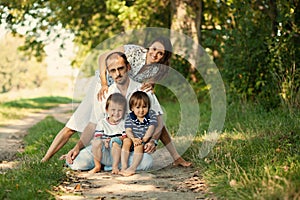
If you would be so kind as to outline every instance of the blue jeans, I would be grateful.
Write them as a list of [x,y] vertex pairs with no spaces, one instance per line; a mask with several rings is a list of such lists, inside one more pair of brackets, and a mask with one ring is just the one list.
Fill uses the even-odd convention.
[[[94,160],[92,152],[92,146],[90,145],[88,146],[80,151],[80,152],[73,162],[73,164],[65,163],[73,170],[89,170],[93,168],[94,168]],[[147,170],[151,168],[153,163],[153,159],[151,155],[146,153],[144,153],[143,158],[137,169],[138,170]],[[110,171],[112,168],[111,164],[110,166],[109,164],[108,166],[104,163],[101,162],[103,161],[107,160],[107,158],[104,158],[104,154],[100,162],[105,165],[105,166],[104,170],[106,171]],[[129,166],[132,164],[133,158],[133,152],[131,152],[128,160]]]

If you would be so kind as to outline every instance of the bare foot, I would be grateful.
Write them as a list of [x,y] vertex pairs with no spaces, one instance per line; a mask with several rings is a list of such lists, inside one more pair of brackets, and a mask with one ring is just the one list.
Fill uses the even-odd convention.
[[190,162],[185,161],[182,157],[180,157],[174,161],[173,164],[174,166],[178,166],[189,167],[193,164]]
[[119,174],[126,177],[131,176],[135,174],[135,170],[129,168],[124,171],[120,171]]
[[120,172],[118,168],[113,168],[112,170],[112,174],[119,174],[119,172]]
[[88,173],[93,174],[94,173],[101,172],[101,167],[94,167],[92,170],[88,171]]

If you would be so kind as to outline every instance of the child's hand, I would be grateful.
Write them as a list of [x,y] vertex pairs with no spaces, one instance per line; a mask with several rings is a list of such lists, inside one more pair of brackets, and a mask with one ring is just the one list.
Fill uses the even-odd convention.
[[109,148],[109,145],[111,138],[107,138],[105,141],[105,147],[108,148]]
[[133,140],[134,146],[138,146],[142,144],[142,140],[139,138],[133,138]]

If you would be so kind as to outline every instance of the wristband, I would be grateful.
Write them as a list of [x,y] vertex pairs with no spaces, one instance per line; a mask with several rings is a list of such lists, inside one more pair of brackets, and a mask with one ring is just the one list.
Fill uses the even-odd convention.
[[158,144],[158,140],[155,139],[151,139],[151,142],[152,140],[156,147]]

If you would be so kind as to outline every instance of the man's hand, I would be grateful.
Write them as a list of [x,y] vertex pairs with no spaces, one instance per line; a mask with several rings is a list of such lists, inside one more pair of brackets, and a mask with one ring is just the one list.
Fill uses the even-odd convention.
[[145,144],[144,148],[144,152],[147,153],[152,154],[150,153],[154,153],[156,151],[156,147],[153,141],[152,140],[150,141],[149,142]]
[[100,90],[99,91],[97,95],[98,99],[98,101],[102,101],[104,99],[104,95],[107,93],[108,89],[108,85],[102,85]]
[[66,160],[69,164],[73,164],[73,160],[75,160],[75,159],[79,153],[80,150],[76,149],[78,148],[74,148],[72,149],[68,152],[66,156]]

